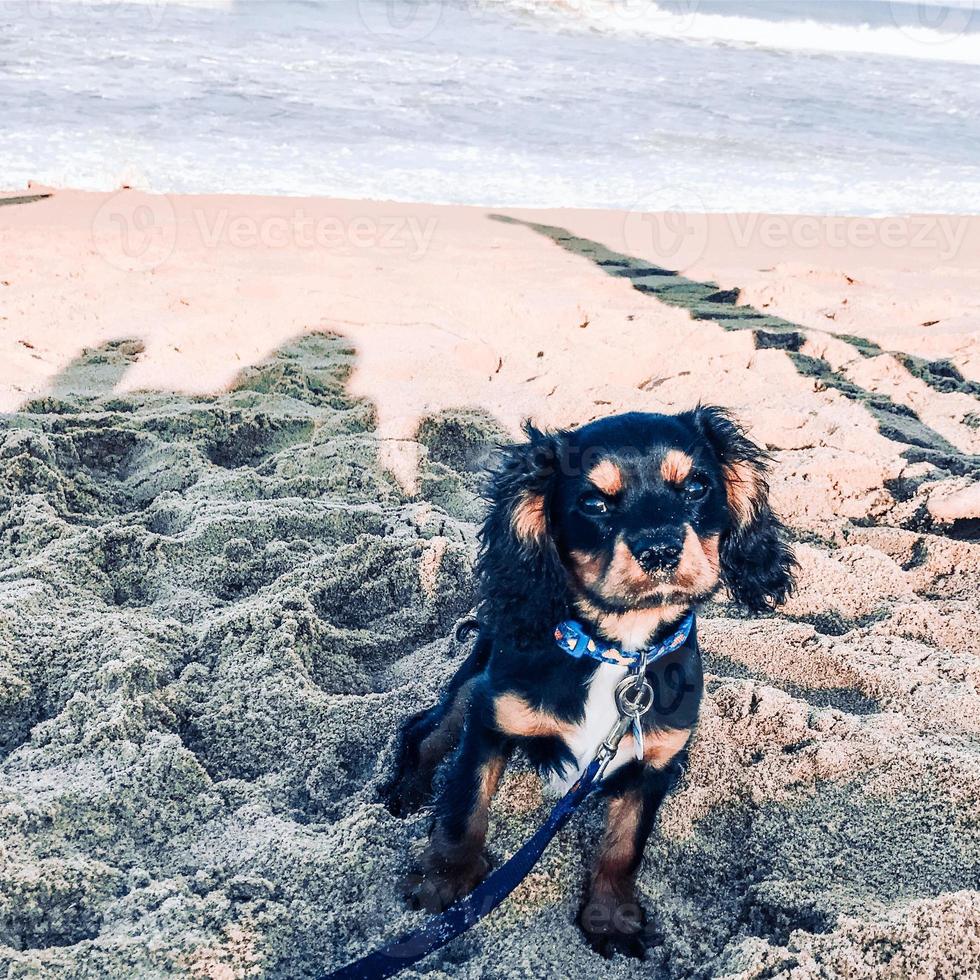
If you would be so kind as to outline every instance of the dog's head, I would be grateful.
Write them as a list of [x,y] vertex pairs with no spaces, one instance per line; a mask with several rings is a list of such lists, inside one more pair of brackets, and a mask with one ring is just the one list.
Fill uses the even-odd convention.
[[673,416],[633,413],[606,418],[569,432],[543,433],[526,424],[527,442],[506,448],[490,492],[492,507],[482,533],[480,568],[484,602],[493,618],[507,617],[524,630],[541,631],[572,612],[596,623],[649,609],[653,623],[658,609],[671,619],[725,585],[734,599],[754,610],[768,609],[785,598],[792,587],[794,562],[768,501],[767,454],[752,442],[725,411],[711,406]]

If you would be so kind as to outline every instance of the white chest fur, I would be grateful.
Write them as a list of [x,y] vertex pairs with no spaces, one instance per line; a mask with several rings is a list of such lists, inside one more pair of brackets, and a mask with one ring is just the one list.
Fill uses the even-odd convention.
[[[553,795],[564,795],[593,758],[602,741],[606,738],[618,719],[618,712],[615,701],[615,689],[627,673],[628,667],[601,662],[591,677],[586,700],[583,722],[565,736],[565,740],[576,759],[575,769],[565,773],[563,777],[552,776],[546,787]],[[631,739],[627,739],[608,766],[605,775],[609,775],[634,757],[635,748]]]

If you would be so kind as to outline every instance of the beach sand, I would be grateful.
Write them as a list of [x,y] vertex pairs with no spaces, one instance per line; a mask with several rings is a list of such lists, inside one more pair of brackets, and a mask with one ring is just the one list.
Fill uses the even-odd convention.
[[[597,959],[572,922],[602,821],[594,802],[554,841],[538,869],[490,919],[406,977],[965,978],[980,974],[980,218],[924,217],[878,221],[722,215],[648,218],[609,212],[528,212],[322,200],[99,195],[34,188],[0,201],[0,510],[0,975],[12,977],[313,977],[422,921],[400,903],[394,886],[426,839],[429,814],[398,821],[377,801],[400,719],[428,704],[465,652],[449,636],[470,607],[480,473],[493,442],[513,436],[522,417],[561,426],[624,410],[673,411],[702,400],[731,406],[774,455],[773,500],[791,529],[801,566],[799,593],[775,615],[746,619],[719,596],[700,621],[709,688],[684,782],[663,809],[639,879],[654,942],[646,962]],[[489,847],[496,863],[515,851],[547,813],[535,775],[513,765],[493,806]]]

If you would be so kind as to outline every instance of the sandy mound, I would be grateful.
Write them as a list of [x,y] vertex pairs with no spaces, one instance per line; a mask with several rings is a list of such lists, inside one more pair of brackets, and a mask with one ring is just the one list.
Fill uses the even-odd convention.
[[[0,974],[13,977],[313,976],[420,921],[399,903],[393,885],[425,838],[428,815],[399,822],[375,801],[399,719],[429,702],[462,653],[447,637],[472,601],[476,470],[500,428],[477,411],[426,418],[416,436],[421,491],[411,497],[380,464],[373,407],[346,391],[354,353],[341,337],[311,334],[244,374],[228,393],[213,397],[108,393],[141,350],[135,341],[89,351],[58,378],[50,394],[0,422]],[[746,620],[720,602],[701,627],[712,675],[684,787],[665,806],[640,879],[659,939],[647,964],[595,959],[572,922],[602,813],[593,803],[552,846],[540,867],[496,915],[411,975],[495,977],[966,977],[980,974],[980,660],[980,545],[941,533],[926,509],[933,484],[958,493],[957,475],[922,466],[885,491],[874,465],[860,494],[860,473],[834,496],[835,451],[781,453],[776,489],[799,537],[802,590],[778,617]],[[545,813],[535,777],[517,766],[509,772],[494,810],[490,842],[498,861],[519,845]]]

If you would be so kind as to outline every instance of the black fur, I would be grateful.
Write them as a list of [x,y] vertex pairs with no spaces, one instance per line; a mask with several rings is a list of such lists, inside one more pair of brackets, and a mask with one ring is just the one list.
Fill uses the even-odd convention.
[[792,590],[797,563],[786,541],[785,529],[773,513],[768,501],[768,474],[771,458],[767,452],[748,439],[743,430],[728,412],[715,406],[701,406],[692,413],[693,421],[711,444],[722,464],[745,463],[754,470],[763,490],[751,521],[746,527],[733,527],[723,537],[721,550],[722,580],[734,600],[754,612],[762,612],[784,602]]
[[[766,479],[769,458],[722,408],[704,407],[674,416],[631,414],[607,418],[575,430],[547,433],[526,424],[526,442],[503,448],[488,487],[489,512],[481,532],[478,562],[480,635],[476,647],[449,684],[439,705],[409,720],[403,730],[396,773],[384,792],[389,807],[399,815],[419,807],[430,789],[432,771],[450,747],[458,746],[437,805],[435,830],[418,872],[407,884],[412,903],[437,911],[472,888],[487,868],[483,848],[488,800],[499,772],[516,747],[543,773],[567,775],[579,767],[564,735],[583,722],[589,686],[599,668],[595,660],[570,658],[554,644],[554,627],[565,618],[578,618],[592,634],[616,641],[624,613],[650,625],[645,644],[670,633],[684,613],[724,584],[734,600],[758,611],[782,601],[791,590],[794,562],[783,528],[768,505]],[[656,693],[655,705],[643,718],[647,761],[622,764],[603,785],[621,820],[623,807],[638,807],[634,834],[624,852],[608,842],[594,874],[578,920],[591,946],[606,956],[615,951],[642,956],[643,917],[631,883],[660,803],[678,776],[685,755],[684,738],[696,725],[703,684],[696,629],[683,647],[648,667],[647,678]],[[732,471],[750,476],[752,513],[732,513],[727,492]],[[622,477],[622,488],[604,484],[593,467],[601,461]],[[682,460],[680,475],[667,463],[668,455]]]
[[[552,533],[548,534],[542,545],[529,545],[516,536],[513,524],[515,511],[526,494],[541,494],[545,500],[545,513],[550,525],[555,490],[565,457],[565,433],[544,434],[527,421],[524,426],[527,442],[500,448],[498,462],[487,489],[490,510],[479,535],[481,546],[476,568],[480,589],[479,621],[487,626],[492,624],[495,635],[519,649],[538,642],[553,631],[554,625],[566,617],[571,604],[566,571],[561,562]],[[535,589],[527,588],[533,581]]]

